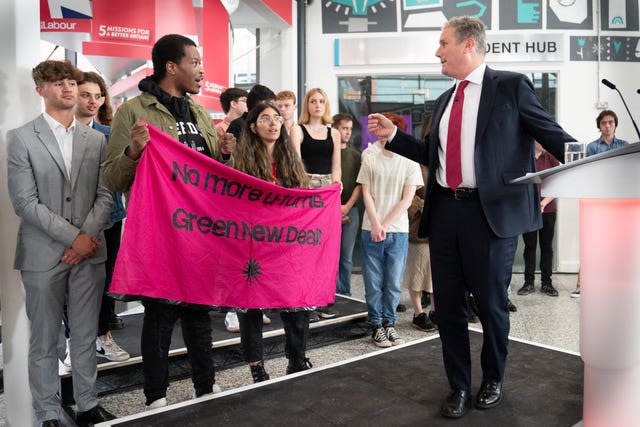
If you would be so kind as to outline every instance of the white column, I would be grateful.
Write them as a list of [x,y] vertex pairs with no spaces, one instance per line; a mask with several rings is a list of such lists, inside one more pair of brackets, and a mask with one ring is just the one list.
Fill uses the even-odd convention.
[[3,0],[0,4],[0,53],[4,65],[0,70],[0,292],[2,323],[2,339],[4,366],[3,372],[6,409],[6,422],[8,426],[19,426],[32,425],[34,421],[27,371],[27,365],[29,330],[25,311],[24,292],[19,273],[13,269],[16,235],[19,222],[8,199],[6,168],[6,132],[34,118],[42,109],[39,96],[35,93],[34,84],[31,78],[31,70],[40,60],[39,2],[35,0]]

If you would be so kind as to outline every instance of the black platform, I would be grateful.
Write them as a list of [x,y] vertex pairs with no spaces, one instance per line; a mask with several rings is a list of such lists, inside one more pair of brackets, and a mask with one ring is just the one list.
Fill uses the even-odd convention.
[[[461,426],[574,426],[582,417],[583,364],[579,356],[517,341],[510,341],[503,402],[498,406],[484,411],[473,409],[458,422],[442,418],[439,414],[439,406],[448,389],[442,363],[440,340],[436,336],[324,369],[313,370],[194,401],[184,402],[147,414],[128,417],[103,425],[132,426],[256,426],[266,425],[315,426],[450,426],[454,423]],[[480,381],[479,358],[482,335],[471,331],[471,343],[474,369],[473,383],[476,388]]]
[[[140,340],[144,314],[122,315],[126,328],[112,331],[112,335],[117,343],[132,356],[129,360],[122,362],[112,362],[98,356],[98,376],[96,387],[100,396],[142,386],[143,380]],[[366,304],[362,301],[338,295],[332,309],[340,314],[334,319],[325,319],[311,324],[308,348],[314,348],[340,341],[358,338],[367,334],[366,323]],[[240,334],[228,332],[224,324],[225,312],[211,311],[214,366],[219,370],[244,364],[240,344]],[[179,320],[174,327],[170,348],[169,377],[172,382],[190,376],[190,367],[188,361]],[[279,313],[268,313],[272,322],[263,328],[265,359],[281,356],[284,352],[283,326]],[[65,405],[73,404],[72,373],[61,375],[62,400]]]

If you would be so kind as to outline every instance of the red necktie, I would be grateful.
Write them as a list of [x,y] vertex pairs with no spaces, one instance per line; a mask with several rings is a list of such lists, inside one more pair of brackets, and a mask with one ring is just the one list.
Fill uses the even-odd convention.
[[447,184],[453,191],[462,183],[461,161],[461,123],[464,100],[464,90],[470,81],[465,80],[460,82],[454,96],[448,124],[448,133],[446,151],[446,176]]

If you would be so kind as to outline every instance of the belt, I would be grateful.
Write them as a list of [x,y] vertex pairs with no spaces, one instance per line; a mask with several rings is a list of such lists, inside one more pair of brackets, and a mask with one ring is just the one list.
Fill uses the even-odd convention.
[[436,191],[450,198],[457,200],[477,199],[479,197],[477,188],[470,188],[458,187],[457,189],[453,190],[449,188],[436,185]]

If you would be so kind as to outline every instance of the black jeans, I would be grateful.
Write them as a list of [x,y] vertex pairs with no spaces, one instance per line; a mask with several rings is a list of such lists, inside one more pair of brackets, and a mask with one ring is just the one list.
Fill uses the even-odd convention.
[[109,286],[111,282],[118,252],[120,247],[122,226],[122,221],[117,221],[111,228],[104,230],[107,253],[107,259],[105,263],[106,277],[104,292],[99,316],[98,333],[99,336],[106,334],[110,330],[109,326],[109,322],[111,318],[115,317],[115,300],[108,295]]
[[525,284],[534,284],[536,261],[536,251],[537,241],[539,241],[540,249],[540,260],[541,280],[542,286],[551,285],[552,281],[551,277],[552,273],[553,247],[552,248],[556,218],[556,212],[543,213],[542,215],[543,223],[543,227],[539,230],[523,234],[524,248],[525,273],[524,274]]
[[[309,311],[299,311],[295,312],[279,312],[284,325],[285,333],[285,354],[288,359],[303,361],[305,357],[309,326]],[[250,309],[245,313],[238,312],[241,337],[241,343],[245,359],[249,363],[263,360],[263,347],[262,332],[263,328],[262,311],[258,309]]]
[[165,397],[168,384],[168,356],[173,328],[177,318],[181,320],[183,338],[188,352],[188,358],[192,371],[192,380],[197,397],[212,392],[215,376],[212,354],[211,323],[208,310],[180,305],[174,305],[151,301],[146,301],[142,303],[145,309],[141,340],[141,350],[143,361],[144,383],[144,392],[147,405],[158,399]]

